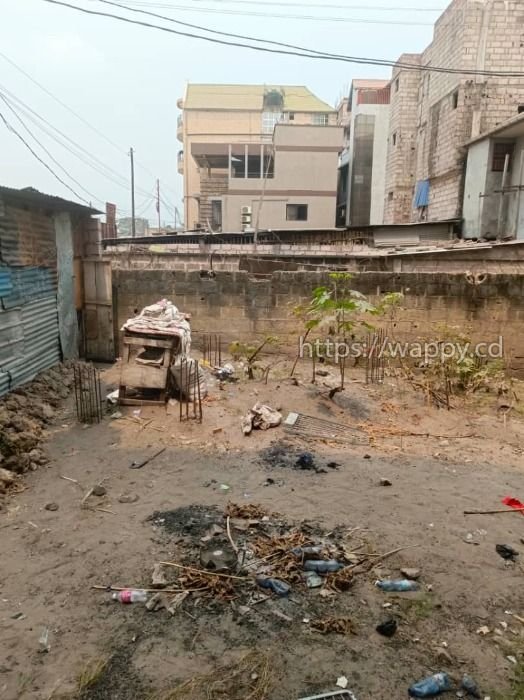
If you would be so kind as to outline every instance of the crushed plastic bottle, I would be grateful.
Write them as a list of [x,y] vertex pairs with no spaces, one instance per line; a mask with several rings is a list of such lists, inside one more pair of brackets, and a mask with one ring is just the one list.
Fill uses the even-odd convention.
[[260,577],[256,579],[257,584],[262,588],[270,590],[277,595],[281,597],[287,596],[290,593],[291,587],[286,583],[277,579],[271,578],[266,578]]
[[451,690],[451,683],[447,673],[438,673],[412,685],[409,689],[409,696],[421,698],[434,696],[449,690]]
[[304,562],[304,571],[313,571],[317,573],[331,573],[336,572],[344,568],[344,565],[339,562],[335,560],[308,560]]
[[382,590],[386,592],[403,592],[416,591],[419,589],[419,585],[414,581],[403,579],[399,580],[382,580],[376,581],[375,585]]
[[128,604],[140,602],[140,603],[144,603],[148,600],[148,595],[145,591],[141,590],[135,590],[128,589],[114,593],[113,594],[113,600],[118,601],[123,604]]

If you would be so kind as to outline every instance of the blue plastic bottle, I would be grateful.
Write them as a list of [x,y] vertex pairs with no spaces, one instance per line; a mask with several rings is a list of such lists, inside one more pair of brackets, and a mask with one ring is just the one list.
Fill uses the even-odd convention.
[[389,580],[377,581],[375,585],[382,590],[388,592],[403,592],[416,591],[420,588],[417,583],[413,581],[405,579],[399,580]]
[[266,578],[260,577],[255,580],[259,586],[265,589],[269,589],[277,595],[281,597],[287,596],[291,590],[290,586],[286,583],[277,579],[271,578]]
[[408,691],[410,696],[419,698],[430,697],[437,695],[446,691],[451,690],[451,683],[447,673],[438,673],[411,686]]
[[344,568],[344,565],[339,562],[335,560],[308,560],[304,562],[304,571],[312,571],[318,573],[331,573],[336,572]]

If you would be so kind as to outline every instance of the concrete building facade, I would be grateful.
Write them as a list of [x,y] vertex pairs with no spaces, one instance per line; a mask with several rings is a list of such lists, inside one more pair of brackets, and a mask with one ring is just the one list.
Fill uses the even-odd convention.
[[183,111],[178,123],[178,136],[185,146],[179,158],[179,170],[184,176],[184,203],[186,228],[208,230],[216,233],[258,229],[325,228],[335,226],[338,153],[342,146],[342,129],[337,126],[336,111],[313,95],[307,88],[299,86],[197,85],[190,84],[179,106]]
[[[421,55],[402,55],[393,72],[391,84],[391,116],[388,140],[388,156],[385,197],[385,223],[456,218],[461,217],[466,145],[469,140],[489,131],[524,108],[524,79],[520,77],[475,74],[475,71],[504,72],[524,72],[524,13],[521,2],[510,0],[454,0],[437,21],[432,42]],[[458,71],[454,73],[426,71],[426,66]]]
[[345,128],[347,143],[340,160],[339,191],[337,210],[337,221],[338,225],[359,226],[382,224],[384,213],[384,196],[390,103],[390,88],[387,80],[353,80],[348,101],[349,125]]
[[523,199],[524,181],[524,113],[489,132],[471,141],[468,147],[464,192],[463,213],[463,234],[465,238],[482,238],[490,240],[511,238],[524,239],[524,203]]

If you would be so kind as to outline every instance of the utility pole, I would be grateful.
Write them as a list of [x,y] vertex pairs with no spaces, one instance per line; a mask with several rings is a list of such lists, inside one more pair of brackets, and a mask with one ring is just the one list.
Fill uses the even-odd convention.
[[158,235],[160,235],[161,224],[160,205],[160,182],[158,178],[157,180],[157,195],[156,208],[158,216]]
[[132,237],[134,238],[136,234],[135,208],[135,188],[134,165],[134,151],[131,146],[129,154],[130,155],[131,171],[131,186],[132,208]]

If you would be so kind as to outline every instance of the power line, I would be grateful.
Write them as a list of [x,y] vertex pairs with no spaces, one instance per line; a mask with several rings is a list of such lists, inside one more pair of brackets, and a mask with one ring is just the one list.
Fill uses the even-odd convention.
[[[99,174],[111,181],[115,184],[129,191],[130,187],[125,178],[98,159],[81,146],[74,141],[8,90],[1,88],[12,99],[17,103],[18,109],[42,131],[71,154]],[[80,153],[75,152],[72,148],[39,122],[42,122],[59,135],[80,152]],[[141,191],[142,194],[149,194],[146,190]],[[85,154],[87,158],[81,154]]]
[[[445,8],[394,7],[367,5],[350,5],[305,3],[289,2],[290,3],[274,0],[264,0],[263,6],[301,7],[301,8],[338,9],[356,10],[408,12],[443,12]],[[152,7],[166,9],[173,7],[171,3],[145,2],[141,2],[138,0],[131,0],[130,4],[138,6]],[[259,0],[210,0],[220,5],[225,4],[236,4],[261,6]],[[191,0],[197,4],[204,0]]]
[[[0,51],[0,56],[12,66],[37,86],[51,98],[79,120],[92,131],[107,142],[121,154],[128,152],[120,146],[100,130],[89,122],[81,115],[64,102],[10,58]],[[137,165],[143,170],[148,173],[153,177],[157,177],[144,164],[137,161]],[[171,192],[175,197],[178,196],[172,189]]]
[[[132,19],[109,13],[82,8],[59,0],[42,0],[48,3],[69,8],[85,14],[106,17],[130,24],[158,30],[163,32],[200,40],[221,45],[245,48],[260,52],[303,57],[311,59],[340,61],[340,62],[370,65],[377,65],[429,72],[464,75],[478,75],[500,77],[524,77],[524,73],[503,71],[488,71],[456,69],[425,65],[426,66],[395,61],[348,56],[318,52],[310,49],[301,49],[297,51],[288,51],[273,49],[267,47],[226,41],[187,32],[183,32],[159,25]],[[249,38],[252,40],[273,43],[268,40]],[[174,22],[179,22],[170,18],[164,18]],[[206,31],[211,32],[215,31],[203,28]],[[100,0],[107,3],[109,0]],[[311,53],[302,53],[307,50]],[[119,6],[126,8],[125,4]],[[144,13],[154,15],[154,13]]]
[[169,9],[177,10],[185,12],[193,12],[198,11],[199,13],[214,14],[237,16],[248,16],[269,18],[276,19],[297,19],[295,20],[338,22],[362,24],[388,25],[419,26],[433,26],[432,22],[407,21],[403,20],[389,20],[354,18],[316,15],[280,14],[273,14],[266,12],[231,9],[223,9],[204,7],[199,6],[197,11],[195,8],[182,5],[169,5]]
[[53,163],[82,190],[90,197],[94,200],[102,204],[106,204],[102,200],[94,195],[69,173],[52,154],[37,138],[31,131],[5,95],[0,90],[0,97],[30,136],[46,154]]
[[29,143],[24,138],[9,122],[0,110],[0,118],[3,122],[8,130],[15,134],[31,153],[52,175],[76,197],[88,205],[90,204],[87,200],[82,197],[55,172],[33,149]]

